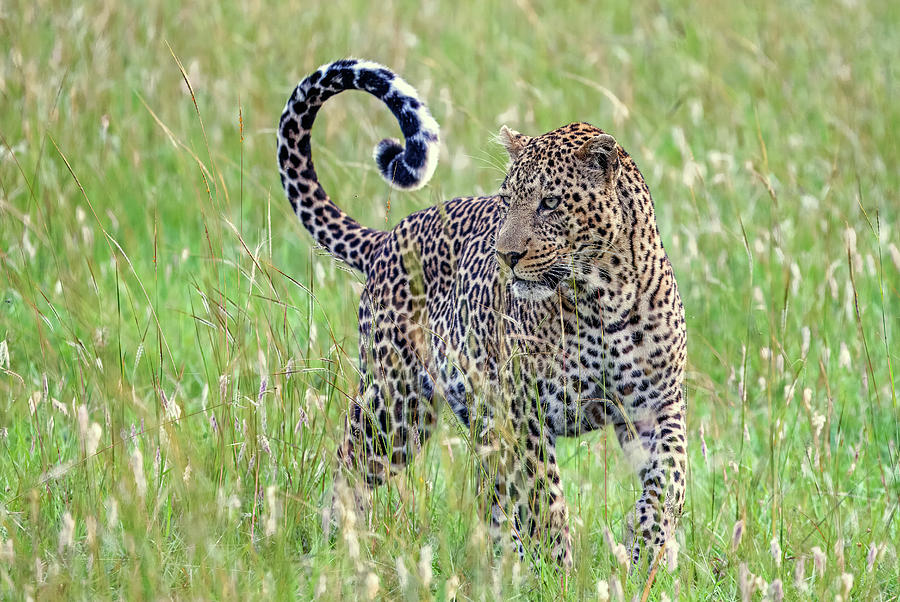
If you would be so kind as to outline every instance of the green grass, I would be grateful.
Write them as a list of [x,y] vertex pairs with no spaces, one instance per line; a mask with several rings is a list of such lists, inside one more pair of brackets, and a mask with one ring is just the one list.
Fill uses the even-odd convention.
[[[853,599],[897,599],[900,484],[897,342],[900,337],[900,144],[899,6],[894,2],[793,3],[575,2],[552,9],[528,0],[461,6],[431,2],[314,2],[276,11],[263,2],[34,3],[15,0],[0,7],[0,518],[0,598],[244,598],[250,596],[356,598],[378,581],[377,595],[392,599],[445,598],[457,583],[459,599],[558,598],[562,590],[553,570],[496,560],[477,513],[475,465],[460,429],[448,418],[407,473],[377,491],[373,512],[329,541],[319,526],[347,396],[355,387],[357,277],[317,251],[282,197],[274,157],[274,126],[295,82],[320,64],[350,54],[390,64],[420,89],[442,127],[445,148],[433,184],[414,194],[390,193],[369,158],[372,143],[398,130],[387,110],[366,94],[344,95],[329,102],[313,132],[320,178],[337,202],[366,225],[388,227],[408,212],[449,197],[496,190],[504,154],[491,140],[502,122],[531,135],[582,119],[611,131],[639,163],[654,195],[660,230],[676,271],[688,318],[690,475],[677,570],[660,572],[650,598],[740,598],[742,564],[764,588],[780,579],[786,599],[832,599],[851,574]],[[623,518],[637,496],[637,486],[610,432],[562,443],[560,456],[576,537],[576,566],[564,590],[568,599],[595,598],[597,581],[622,578],[602,535],[607,527],[621,540]],[[812,570],[815,547],[826,556],[824,575]],[[623,583],[627,600],[643,591],[637,579]]]

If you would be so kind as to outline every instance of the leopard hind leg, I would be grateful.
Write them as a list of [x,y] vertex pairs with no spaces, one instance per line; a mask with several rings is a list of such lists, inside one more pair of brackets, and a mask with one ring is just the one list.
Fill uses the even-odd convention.
[[359,388],[360,392],[350,403],[343,440],[338,447],[339,473],[335,483],[335,495],[344,490],[344,500],[332,500],[331,511],[327,518],[332,524],[340,517],[341,505],[352,508],[358,514],[367,515],[372,491],[391,477],[403,471],[422,448],[435,428],[437,416],[434,405],[434,385],[423,366],[412,360],[397,344],[390,344],[375,350],[360,366],[364,369]]

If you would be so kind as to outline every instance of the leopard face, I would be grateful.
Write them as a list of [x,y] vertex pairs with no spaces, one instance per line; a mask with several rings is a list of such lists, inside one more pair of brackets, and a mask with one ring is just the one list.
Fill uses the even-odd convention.
[[497,193],[506,210],[504,221],[497,235],[495,245],[503,274],[511,280],[511,294],[524,299],[539,300],[549,297],[561,286],[574,281],[581,290],[595,289],[603,283],[596,259],[614,248],[624,213],[617,189],[621,166],[618,146],[612,137],[587,123],[573,125],[533,138],[502,128],[499,139],[506,147],[512,161],[508,174]]

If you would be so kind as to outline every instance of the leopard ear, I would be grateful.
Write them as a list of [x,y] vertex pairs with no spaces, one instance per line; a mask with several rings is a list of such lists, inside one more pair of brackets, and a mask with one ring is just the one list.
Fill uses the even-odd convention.
[[498,140],[506,149],[511,159],[514,160],[518,157],[524,147],[531,139],[530,137],[523,135],[516,131],[510,129],[504,124],[500,130],[498,136]]
[[604,133],[591,138],[582,145],[575,153],[576,158],[584,162],[589,169],[602,171],[610,181],[617,176],[619,168],[619,160],[616,140],[610,135]]

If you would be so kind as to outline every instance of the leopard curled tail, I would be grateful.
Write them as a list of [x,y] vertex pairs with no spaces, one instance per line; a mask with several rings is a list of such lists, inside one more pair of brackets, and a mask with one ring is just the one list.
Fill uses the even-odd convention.
[[386,236],[385,232],[365,227],[349,216],[332,201],[319,182],[313,165],[310,132],[319,108],[330,97],[345,90],[359,90],[368,92],[383,101],[396,117],[405,140],[405,146],[395,139],[384,139],[374,148],[374,157],[383,178],[394,188],[412,190],[425,186],[437,166],[439,143],[439,127],[413,87],[387,68],[375,62],[345,59],[324,65],[299,83],[286,103],[278,128],[278,160],[282,184],[295,213],[317,242],[352,267],[365,273],[374,250]]

